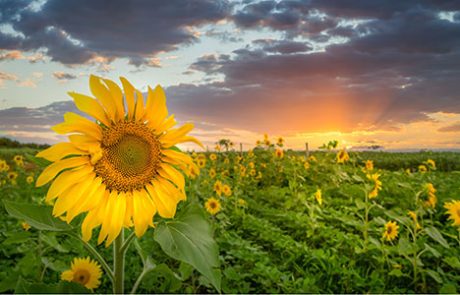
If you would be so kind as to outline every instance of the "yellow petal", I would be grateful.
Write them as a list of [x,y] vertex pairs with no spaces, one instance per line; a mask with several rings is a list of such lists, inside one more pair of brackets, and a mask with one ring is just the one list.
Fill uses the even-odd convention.
[[123,77],[120,77],[123,86],[124,92],[126,98],[127,110],[128,119],[132,119],[134,117],[135,107],[134,93],[135,89],[130,83],[128,80]]
[[78,115],[74,113],[69,112],[64,115],[65,122],[56,125],[50,128],[59,134],[64,134],[74,132],[82,133],[92,137],[97,140],[101,140],[102,136],[102,132],[100,127],[96,124],[83,117]]
[[84,156],[82,157],[74,157],[61,160],[53,163],[43,170],[43,171],[36,181],[36,186],[38,187],[42,186],[52,180],[57,174],[63,170],[70,168],[81,166],[89,163],[89,157]]
[[62,142],[54,145],[38,153],[37,153],[36,157],[41,157],[53,162],[57,161],[67,156],[72,155],[79,155],[86,154],[85,152],[77,148],[74,144],[67,142]]
[[187,123],[182,126],[178,128],[170,130],[164,134],[161,138],[161,139],[167,141],[171,141],[180,138],[184,136],[193,129],[194,125],[191,123]]
[[153,91],[149,86],[148,90],[148,94],[146,106],[146,118],[149,122],[149,126],[153,129],[157,129],[167,116],[168,112],[166,104],[166,96],[162,87],[158,85]]
[[[83,210],[85,205],[90,202],[95,202],[95,195],[101,183],[101,178],[99,177],[95,178],[93,173],[93,176],[87,180],[91,183],[90,184],[85,191],[81,193],[80,198],[76,201],[72,205],[67,211],[66,218],[67,223],[71,222],[75,216],[86,211],[87,210]],[[82,187],[80,187],[80,191],[84,191]],[[56,202],[55,206],[58,203]]]
[[164,148],[168,148],[174,146],[179,143],[187,142],[191,142],[195,143],[204,149],[204,147],[202,143],[198,140],[195,138],[191,136],[183,136],[185,137],[178,138],[174,140],[170,141],[161,141],[163,142],[163,146]]
[[168,196],[174,200],[175,204],[176,204],[181,200],[185,200],[186,198],[184,191],[183,193],[183,188],[179,188],[174,185],[166,179],[162,179],[160,176],[158,179],[158,183],[162,189],[166,192]]
[[144,206],[143,197],[138,191],[133,191],[132,197],[133,211],[133,220],[135,229],[135,233],[137,237],[141,237],[144,234],[148,227],[148,221],[143,211],[144,210]]
[[70,142],[76,146],[80,149],[86,151],[93,150],[100,146],[100,141],[99,141],[92,137],[82,134],[73,134],[68,136]]
[[102,216],[105,212],[107,204],[109,198],[109,194],[108,191],[104,191],[102,200],[100,206],[89,212],[88,213],[82,224],[82,237],[84,241],[88,241],[90,240],[92,235],[92,231],[96,226],[100,225],[102,220]]
[[[170,129],[171,128],[177,123],[175,119],[174,115],[171,115],[161,123],[159,127],[155,130],[157,135],[159,135],[165,131]],[[150,128],[154,129],[156,128],[153,128],[149,125]]]
[[107,236],[110,230],[113,209],[114,209],[116,201],[116,197],[118,196],[118,193],[114,191],[110,192],[106,191],[106,194],[110,194],[107,200],[107,204],[105,206],[105,210],[101,212],[100,218],[102,219],[102,224],[100,232],[98,238],[98,244],[102,243]]
[[180,188],[183,189],[185,185],[185,181],[183,175],[177,170],[173,167],[168,164],[164,163],[163,163],[158,171],[159,173],[162,177],[170,180]]
[[70,281],[72,281],[74,276],[74,272],[71,270],[68,270],[64,271],[61,275],[61,280]]
[[116,110],[116,119],[119,120],[123,120],[124,118],[124,108],[123,95],[122,91],[118,85],[114,82],[108,79],[104,79],[103,81],[105,82],[109,89],[111,93]]
[[110,126],[110,122],[104,110],[97,100],[85,95],[73,92],[67,93],[73,98],[76,106],[79,110],[93,117],[107,126]]
[[116,116],[117,108],[113,99],[111,93],[103,83],[102,84],[101,78],[90,74],[90,89],[93,94],[102,105],[105,109],[107,114],[108,120],[115,121]]
[[76,183],[71,187],[65,191],[58,197],[53,209],[53,216],[60,216],[75,205],[76,203],[80,201],[80,198],[85,191],[92,183],[92,179],[88,178],[81,182]]
[[135,110],[135,120],[142,121],[143,121],[144,112],[144,98],[142,94],[139,90],[135,90],[137,97],[136,105]]
[[126,210],[125,217],[123,225],[126,227],[131,227],[133,223],[132,218],[133,220],[133,198],[132,194],[128,192],[127,194],[126,192]]
[[152,199],[157,209],[160,216],[166,218],[170,218],[174,217],[176,210],[176,204],[174,200],[169,196],[167,194],[163,189],[159,187],[158,183],[154,181],[152,186],[151,184],[146,185],[146,188]]
[[106,242],[106,246],[107,248],[120,233],[122,228],[124,219],[125,219],[126,207],[126,197],[125,193],[121,192],[116,198],[114,208],[112,212],[112,216],[110,226],[110,228]]
[[167,157],[171,159],[174,159],[182,162],[188,165],[192,164],[193,162],[192,158],[188,155],[184,153],[169,149],[164,149],[166,150],[162,150],[162,154]]
[[93,167],[89,166],[90,165],[85,165],[85,166],[65,171],[58,175],[55,180],[51,184],[46,197],[46,203],[52,200],[72,185],[73,183],[78,182],[87,177],[93,171]]

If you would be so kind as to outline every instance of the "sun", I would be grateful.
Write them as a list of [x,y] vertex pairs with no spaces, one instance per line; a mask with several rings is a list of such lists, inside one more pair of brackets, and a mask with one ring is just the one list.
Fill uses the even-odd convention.
[[101,226],[98,239],[98,244],[105,240],[107,247],[118,236],[122,228],[134,226],[135,233],[139,237],[143,235],[149,226],[153,226],[153,218],[156,213],[165,218],[172,218],[175,214],[177,204],[186,198],[184,190],[185,181],[183,173],[190,175],[191,171],[198,171],[190,156],[175,148],[176,144],[189,141],[202,145],[197,139],[187,135],[193,128],[193,124],[188,123],[179,128],[171,128],[177,123],[173,115],[168,116],[165,93],[159,85],[153,90],[149,87],[145,106],[143,94],[132,86],[125,78],[121,78],[123,90],[113,81],[91,75],[90,80],[90,89],[95,98],[77,93],[69,93],[78,109],[96,119],[95,123],[75,113],[65,113],[63,122],[52,128],[56,133],[68,135],[69,142],[58,143],[36,155],[54,162],[47,167],[37,179],[37,187],[52,182],[46,197],[47,202],[56,199],[53,211],[54,216],[64,216],[68,223],[76,216],[87,211],[86,216],[82,224],[83,239],[90,240],[94,228]]

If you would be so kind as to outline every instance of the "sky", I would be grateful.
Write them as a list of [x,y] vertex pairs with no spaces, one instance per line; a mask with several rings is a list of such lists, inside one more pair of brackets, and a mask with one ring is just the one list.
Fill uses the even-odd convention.
[[280,0],[276,1],[160,0],[153,1],[55,0],[26,1],[20,0],[0,0],[0,135],[24,142],[55,143],[64,139],[51,132],[50,127],[62,121],[64,112],[76,110],[67,92],[72,91],[89,94],[88,78],[92,74],[116,80],[122,75],[143,92],[159,83],[166,91],[170,113],[174,113],[180,123],[192,122],[196,125],[193,134],[211,149],[219,138],[228,138],[248,150],[266,133],[272,138],[285,137],[288,148],[302,149],[307,141],[312,149],[331,140],[339,140],[342,147],[365,148],[376,145],[389,149],[460,149],[460,1],[366,0]]

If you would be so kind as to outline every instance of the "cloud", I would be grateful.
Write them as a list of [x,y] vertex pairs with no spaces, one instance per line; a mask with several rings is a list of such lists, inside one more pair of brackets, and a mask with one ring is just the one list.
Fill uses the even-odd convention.
[[70,1],[48,0],[38,9],[34,9],[24,1],[7,1],[3,3],[1,11],[5,11],[1,23],[12,27],[15,34],[0,32],[0,48],[30,51],[44,49],[51,60],[70,65],[86,63],[98,56],[106,57],[109,61],[118,58],[128,58],[133,65],[147,64],[153,65],[150,59],[159,53],[171,51],[184,44],[189,44],[199,41],[192,27],[213,23],[225,18],[230,14],[231,6],[225,1],[200,0],[185,3],[179,0],[155,1],[130,1],[116,0],[109,3],[89,0],[78,1],[74,0]]
[[0,53],[0,61],[22,60],[27,60],[31,63],[35,63],[39,61],[43,61],[44,60],[44,56],[42,53],[38,53],[30,55],[24,56],[22,51],[16,50],[11,50],[9,51],[5,51],[2,53]]
[[443,127],[438,129],[439,132],[460,132],[460,123],[456,123],[458,124],[455,124]]
[[70,80],[75,79],[78,77],[75,75],[70,73],[66,73],[61,71],[57,71],[53,73],[53,75],[56,79],[61,80]]
[[3,86],[4,82],[7,81],[17,81],[18,79],[19,78],[15,75],[10,73],[4,72],[0,72],[0,87]]

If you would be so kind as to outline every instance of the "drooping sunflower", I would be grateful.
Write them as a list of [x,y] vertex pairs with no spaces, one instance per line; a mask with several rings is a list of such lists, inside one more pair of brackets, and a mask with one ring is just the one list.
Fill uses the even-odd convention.
[[226,185],[223,185],[222,190],[223,194],[228,197],[231,196],[232,192],[231,188],[228,184],[224,184]]
[[208,199],[205,204],[205,207],[208,212],[213,215],[217,214],[220,210],[221,209],[221,205],[219,201],[219,200],[216,199],[212,197]]
[[436,190],[434,187],[435,186],[431,183],[426,183],[425,185],[425,189],[427,193],[428,197],[424,203],[426,207],[428,207],[435,208],[437,203]]
[[275,156],[280,159],[284,157],[284,151],[282,149],[278,148],[275,150]]
[[367,160],[365,163],[365,169],[370,172],[371,171],[374,169],[374,165],[372,160]]
[[371,191],[368,194],[369,199],[372,199],[377,197],[380,190],[382,190],[382,183],[379,178],[381,174],[375,173],[372,174],[367,174],[367,178],[373,182],[373,187]]
[[171,129],[176,123],[174,115],[168,116],[165,93],[159,85],[153,90],[149,87],[145,106],[143,94],[136,89],[124,78],[120,78],[123,86],[123,92],[115,82],[91,75],[90,80],[90,89],[95,98],[73,92],[69,93],[78,109],[95,118],[95,123],[75,113],[65,113],[63,122],[52,128],[56,133],[68,135],[70,142],[58,143],[36,155],[54,162],[44,170],[37,180],[36,185],[41,186],[52,181],[46,197],[47,202],[56,199],[53,211],[54,216],[64,216],[68,222],[81,213],[88,212],[82,224],[83,239],[87,241],[91,238],[92,230],[101,225],[98,242],[106,241],[106,247],[118,236],[123,227],[130,227],[134,224],[135,233],[139,237],[143,235],[149,226],[153,226],[153,218],[156,213],[165,218],[172,218],[175,214],[177,203],[186,198],[184,191],[185,180],[181,170],[188,174],[195,174],[197,168],[190,157],[174,148],[176,144],[189,141],[202,145],[199,141],[186,134],[193,128],[193,124],[188,123],[179,128]]
[[349,161],[350,158],[349,155],[345,149],[343,149],[338,152],[336,157],[337,163],[341,164],[346,162]]
[[417,219],[417,215],[414,211],[410,211],[409,209],[408,214],[411,219],[412,219],[415,226],[415,229],[418,230],[421,228],[420,224],[419,224]]
[[446,202],[444,205],[444,209],[445,207],[448,211],[445,213],[450,215],[449,218],[450,219],[453,221],[453,225],[456,226],[460,226],[460,201],[456,200],[457,201]]
[[101,268],[97,262],[92,260],[88,257],[86,258],[74,258],[71,264],[71,269],[64,271],[61,275],[61,279],[67,281],[72,281],[80,284],[91,290],[97,288],[100,284],[100,278],[102,274]]
[[385,224],[384,234],[383,232],[383,238],[387,240],[387,241],[391,241],[395,239],[397,236],[399,227],[396,222],[392,221],[390,221]]
[[221,196],[223,188],[223,185],[221,181],[219,180],[218,180],[214,183],[213,188],[214,190],[218,196]]
[[322,193],[321,189],[318,188],[316,192],[315,191],[314,196],[316,200],[321,207],[322,203]]

